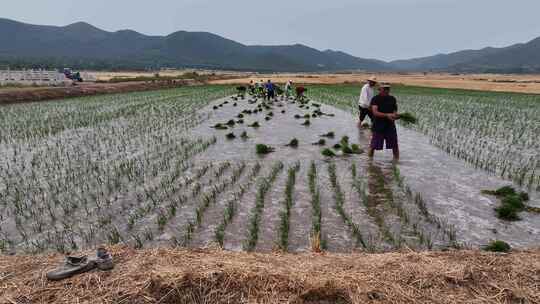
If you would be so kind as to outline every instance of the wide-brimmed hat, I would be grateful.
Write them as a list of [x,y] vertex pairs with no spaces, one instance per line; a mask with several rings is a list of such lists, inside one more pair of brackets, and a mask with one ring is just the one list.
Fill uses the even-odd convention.
[[381,88],[391,88],[391,84],[389,83],[380,83],[379,86]]
[[371,77],[367,79],[367,81],[377,83],[378,82],[376,77]]

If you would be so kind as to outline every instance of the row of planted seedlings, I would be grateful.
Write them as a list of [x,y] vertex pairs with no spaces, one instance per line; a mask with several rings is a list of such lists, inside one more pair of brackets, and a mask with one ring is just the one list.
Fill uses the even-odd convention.
[[314,161],[312,161],[309,168],[308,175],[308,184],[311,197],[310,203],[312,212],[311,217],[311,224],[310,243],[312,251],[319,252],[326,249],[326,239],[322,231],[322,216],[320,196],[320,189],[318,183],[318,176],[317,167]]
[[457,239],[456,228],[445,219],[435,215],[430,212],[425,200],[420,192],[414,192],[406,183],[404,178],[401,174],[397,165],[393,165],[392,169],[393,173],[393,178],[397,187],[404,193],[404,202],[408,204],[404,211],[412,224],[413,232],[417,237],[419,241],[419,247],[424,248],[431,249],[435,247],[442,248],[447,248],[449,247],[458,249],[464,246]]
[[255,203],[250,213],[246,238],[243,246],[246,251],[253,251],[256,247],[259,236],[261,218],[265,207],[266,197],[267,194],[271,189],[274,183],[284,167],[283,162],[277,162],[272,167],[268,175],[263,178],[258,182]]
[[[80,216],[84,212],[90,214],[105,207],[116,205],[117,198],[125,195],[131,191],[133,183],[145,176],[155,176],[166,168],[172,166],[170,159],[180,158],[177,162],[182,162],[184,146],[200,147],[210,144],[216,140],[194,140],[183,138],[182,132],[199,122],[200,117],[193,117],[194,110],[200,106],[201,100],[192,96],[188,99],[176,94],[162,102],[158,102],[150,107],[146,105],[145,113],[134,112],[128,116],[105,122],[99,121],[98,124],[89,128],[94,121],[84,123],[85,129],[67,130],[61,133],[50,133],[46,139],[38,133],[35,137],[19,138],[1,152],[6,156],[0,164],[0,169],[6,178],[0,183],[0,187],[6,194],[1,201],[2,211],[1,216],[16,214],[15,220],[3,219],[2,243],[9,247],[22,241],[26,246],[42,250],[44,242],[32,236],[36,231],[45,234],[52,234],[51,238],[90,239],[82,233],[93,235],[95,230],[103,232],[95,227],[88,217]],[[164,117],[159,123],[149,124],[142,119],[143,115]],[[95,223],[103,226],[109,222],[108,216]],[[71,236],[75,231],[80,231],[76,237]],[[20,239],[13,227],[19,230]],[[164,112],[159,106],[169,108]],[[82,226],[73,228],[73,224]],[[174,121],[172,115],[177,115]]]
[[301,167],[300,162],[297,162],[292,166],[288,168],[287,173],[287,179],[284,196],[285,196],[282,202],[284,210],[281,211],[279,216],[280,218],[278,230],[278,245],[280,249],[284,251],[288,251],[289,243],[290,221],[291,210],[294,205],[294,193],[295,185],[297,178],[297,174]]

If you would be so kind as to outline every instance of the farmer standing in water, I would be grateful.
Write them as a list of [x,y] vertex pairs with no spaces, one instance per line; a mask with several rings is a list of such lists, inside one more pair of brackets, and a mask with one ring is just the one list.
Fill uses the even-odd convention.
[[359,115],[359,121],[358,126],[360,127],[367,126],[367,124],[363,126],[363,122],[367,116],[369,117],[371,122],[373,123],[373,118],[372,113],[370,109],[371,102],[375,94],[375,88],[377,81],[375,77],[372,77],[366,80],[368,81],[366,83],[362,88],[360,96],[358,103]]
[[386,149],[393,149],[394,162],[399,160],[399,155],[398,138],[395,124],[395,120],[399,119],[397,112],[398,108],[396,98],[390,95],[390,84],[381,84],[379,88],[379,94],[372,99],[371,106],[373,117],[372,136],[371,143],[368,154],[370,158],[373,158],[375,150],[383,150],[384,143],[386,143]]

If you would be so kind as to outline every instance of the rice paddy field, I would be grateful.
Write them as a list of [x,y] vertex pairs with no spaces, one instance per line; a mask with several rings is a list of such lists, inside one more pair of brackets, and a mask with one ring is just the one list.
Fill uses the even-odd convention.
[[[391,160],[391,153],[378,153],[373,161],[365,154],[371,131],[357,128],[354,107],[360,88],[350,85],[316,85],[308,87],[308,101],[301,102],[279,97],[274,103],[250,96],[239,98],[231,86],[198,86],[159,91],[90,97],[0,107],[0,249],[5,253],[66,252],[94,247],[100,244],[126,244],[135,248],[166,246],[194,248],[213,246],[235,251],[274,251],[386,252],[406,247],[417,250],[480,247],[497,238],[522,249],[540,245],[540,143],[540,96],[409,87],[397,87],[394,92],[401,112],[412,112],[418,119],[418,124],[398,126],[402,159],[395,165]],[[481,190],[492,190],[508,185],[527,195],[529,199],[513,220],[499,218],[495,210],[501,203],[499,198]]]

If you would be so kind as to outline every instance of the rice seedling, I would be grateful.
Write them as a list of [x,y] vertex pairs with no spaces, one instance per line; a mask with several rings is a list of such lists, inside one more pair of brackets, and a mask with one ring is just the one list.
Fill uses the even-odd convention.
[[330,149],[326,148],[321,151],[321,154],[326,157],[334,157],[337,155]]
[[276,150],[272,147],[264,144],[257,144],[256,147],[256,153],[259,154],[268,154],[273,152]]

